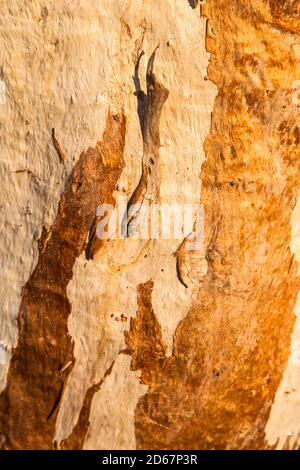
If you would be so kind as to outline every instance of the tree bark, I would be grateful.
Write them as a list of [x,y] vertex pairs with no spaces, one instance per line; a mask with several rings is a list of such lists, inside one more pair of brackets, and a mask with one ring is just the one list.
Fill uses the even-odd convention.
[[[300,203],[298,197],[300,170],[300,132],[298,124],[300,101],[300,0],[210,0],[193,2],[186,0],[103,0],[46,2],[34,0],[24,7],[24,2],[1,1],[0,109],[1,125],[1,215],[2,314],[0,321],[0,447],[7,449],[292,449],[300,447],[299,317]],[[137,237],[145,208],[174,204],[204,207],[204,241],[200,248],[189,249],[190,235],[183,232],[181,237]],[[98,229],[103,217],[98,208],[104,204],[117,209],[121,234],[100,239]]]

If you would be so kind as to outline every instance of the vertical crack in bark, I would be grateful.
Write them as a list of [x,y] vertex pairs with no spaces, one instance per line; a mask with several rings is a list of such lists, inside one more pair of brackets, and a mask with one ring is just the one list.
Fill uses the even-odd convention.
[[[86,247],[87,238],[98,204],[114,202],[112,194],[124,166],[123,157],[126,127],[124,114],[115,115],[108,113],[106,127],[101,141],[94,147],[81,154],[68,179],[59,204],[58,213],[54,224],[49,233],[44,230],[39,247],[39,258],[35,269],[23,289],[18,319],[19,337],[17,346],[14,350],[8,375],[6,388],[0,397],[0,424],[1,432],[6,438],[5,446],[9,449],[51,449],[55,430],[55,418],[63,392],[64,385],[71,370],[74,359],[73,352],[73,342],[68,333],[67,320],[72,309],[65,289],[72,278],[74,263]],[[61,148],[57,142],[56,149]]]
[[[161,114],[164,104],[168,98],[169,92],[157,79],[153,71],[156,52],[159,46],[158,45],[148,60],[146,77],[147,95],[141,90],[138,75],[138,71],[139,65],[143,52],[139,56],[135,69],[134,81],[136,88],[136,93],[138,101],[138,112],[140,121],[143,140],[143,153],[141,178],[128,203],[128,211],[129,215],[125,214],[122,225],[125,236],[130,236],[132,228],[131,225],[137,219],[144,201],[149,201],[154,202],[158,200],[160,183],[158,167],[159,159],[160,137],[159,131]],[[133,205],[137,206],[134,212],[130,214],[130,209]]]

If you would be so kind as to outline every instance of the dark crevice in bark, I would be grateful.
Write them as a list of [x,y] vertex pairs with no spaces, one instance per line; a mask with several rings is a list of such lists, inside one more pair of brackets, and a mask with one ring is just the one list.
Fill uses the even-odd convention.
[[[160,135],[159,131],[161,114],[164,104],[168,98],[169,92],[157,79],[153,71],[154,63],[156,52],[159,46],[158,45],[148,60],[146,77],[147,95],[141,89],[140,82],[138,73],[139,65],[143,52],[140,54],[135,67],[134,81],[136,88],[136,93],[138,101],[138,111],[141,127],[143,142],[143,153],[141,177],[137,186],[129,200],[126,213],[124,216],[122,224],[122,232],[124,236],[130,236],[135,220],[138,216],[144,200],[156,201],[159,196],[159,179],[158,168],[160,141]],[[132,206],[136,206],[132,214],[130,211]]]
[[56,129],[52,128],[52,141],[55,149],[59,158],[60,163],[64,163],[66,160],[65,152],[64,151],[61,146],[56,137],[55,130]]

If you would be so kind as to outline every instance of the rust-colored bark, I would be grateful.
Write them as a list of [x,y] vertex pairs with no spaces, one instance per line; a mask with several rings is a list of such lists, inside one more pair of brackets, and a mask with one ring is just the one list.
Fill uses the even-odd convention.
[[[205,145],[207,158],[202,170],[202,202],[205,208],[205,257],[208,269],[196,287],[192,306],[176,330],[172,354],[168,357],[161,327],[155,315],[151,298],[154,285],[152,280],[137,287],[138,312],[125,336],[132,369],[141,371],[141,382],[150,388],[140,400],[135,412],[136,446],[141,449],[258,449],[269,448],[265,438],[265,426],[290,353],[291,336],[295,321],[294,308],[300,285],[297,262],[290,248],[291,235],[290,220],[296,201],[300,175],[299,130],[299,106],[292,101],[293,81],[297,79],[297,61],[292,50],[293,37],[300,32],[298,0],[208,0],[201,4],[201,11],[208,19],[206,46],[211,55],[208,77],[218,88],[210,133]],[[114,203],[112,194],[124,165],[125,117],[109,113],[102,141],[80,156],[67,182],[53,227],[44,231],[39,242],[39,259],[36,267],[23,289],[18,321],[19,340],[11,361],[6,388],[0,398],[0,431],[7,449],[48,449],[53,447],[56,417],[74,359],[72,341],[68,334],[67,321],[71,308],[66,291],[76,259],[85,251],[87,259],[92,259],[103,243],[96,236],[96,207],[102,203]],[[146,79],[147,95],[140,90],[138,94],[143,141],[143,158],[141,179],[129,202],[141,205],[146,198],[153,202],[159,200],[160,184],[158,166],[160,141],[159,136],[160,114],[169,93],[153,74],[154,52],[149,62]],[[92,399],[113,367],[113,363],[101,381],[88,389],[77,423],[71,434],[60,446],[65,449],[82,449],[89,422]],[[181,262],[187,254],[184,241],[176,251],[179,282],[188,287],[181,273]],[[52,137],[60,162],[66,160],[53,129]],[[139,214],[139,210],[125,220],[128,235],[131,221]],[[194,9],[199,1],[188,1]],[[285,448],[293,447],[287,440]]]
[[[297,76],[296,63],[289,58],[287,43],[282,39],[291,32],[278,32],[278,14],[272,18],[266,11],[266,2],[241,0],[230,2],[210,0],[204,10],[209,22],[207,46],[212,55],[208,77],[217,84],[219,92],[214,108],[211,133],[205,144],[207,157],[202,173],[202,199],[205,209],[207,275],[201,280],[194,304],[176,331],[172,357],[154,361],[154,355],[144,354],[142,345],[145,341],[143,330],[133,329],[135,349],[133,363],[142,369],[142,376],[149,387],[149,392],[141,398],[136,410],[136,435],[138,448],[173,449],[260,449],[266,447],[264,431],[271,407],[289,355],[291,336],[295,320],[294,309],[300,284],[297,275],[297,264],[290,250],[290,217],[296,202],[300,165],[297,125],[299,114],[298,106],[291,106],[291,81]],[[271,4],[280,14],[287,14],[286,8],[288,2],[281,2],[283,8],[279,9]],[[264,49],[263,61],[258,51]],[[249,82],[249,75],[258,78]],[[148,316],[153,313],[150,304]],[[282,84],[279,88],[277,80],[281,80]]]
[[94,147],[81,154],[70,175],[60,201],[57,218],[48,235],[44,234],[39,245],[40,252],[37,266],[23,289],[18,321],[19,331],[19,339],[11,361],[6,388],[0,398],[0,429],[5,438],[5,449],[52,449],[55,429],[55,420],[66,381],[72,367],[63,368],[73,359],[73,343],[68,333],[67,322],[71,309],[66,290],[68,284],[72,277],[74,263],[86,247],[87,238],[98,204],[114,202],[112,194],[124,164],[123,155],[126,129],[125,118],[122,114],[113,115],[109,112],[102,140]]
[[151,371],[158,366],[165,357],[166,347],[163,341],[161,328],[156,318],[152,307],[151,298],[153,287],[153,281],[148,281],[147,283],[139,285],[137,289],[137,297],[138,309],[136,317],[131,320],[130,331],[125,334],[128,350],[132,357],[132,368],[135,370],[143,370],[142,382],[148,384],[150,371],[144,367],[145,364],[151,364]]
[[271,11],[276,25],[283,30],[290,31],[294,33],[299,33],[300,27],[300,0],[269,0]]

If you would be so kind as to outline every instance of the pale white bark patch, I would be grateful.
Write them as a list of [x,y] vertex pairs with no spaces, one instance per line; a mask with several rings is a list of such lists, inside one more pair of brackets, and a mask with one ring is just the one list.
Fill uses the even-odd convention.
[[[300,444],[300,423],[299,419],[300,413],[300,364],[299,360],[300,354],[300,293],[294,311],[297,318],[291,340],[291,354],[279,388],[278,388],[266,428],[266,437],[269,444],[274,445],[278,439],[277,449],[282,449],[288,438],[290,439],[290,445]],[[291,242],[291,250],[295,255],[296,259],[300,264],[300,198],[298,198],[297,204],[293,212],[291,220],[292,233]]]
[[94,397],[91,410],[91,420],[89,429],[84,444],[84,449],[89,450],[97,449],[102,450],[127,450],[136,449],[134,419],[134,414],[136,406],[140,398],[147,390],[147,386],[141,385],[138,372],[130,371],[130,366],[131,360],[130,356],[121,354],[117,359],[110,374],[106,379],[100,390]]
[[5,105],[6,103],[6,88],[5,83],[4,81],[0,79],[0,105]]

